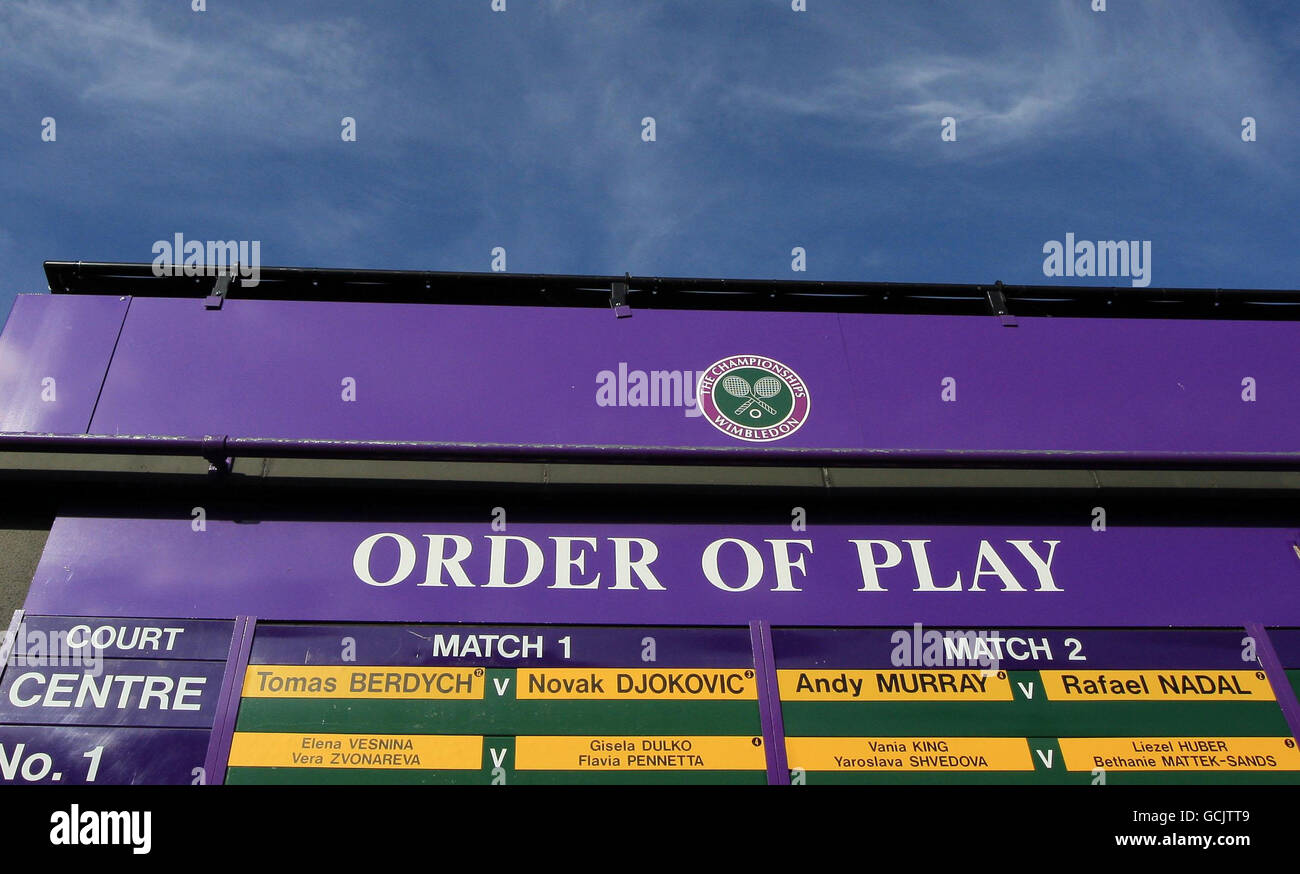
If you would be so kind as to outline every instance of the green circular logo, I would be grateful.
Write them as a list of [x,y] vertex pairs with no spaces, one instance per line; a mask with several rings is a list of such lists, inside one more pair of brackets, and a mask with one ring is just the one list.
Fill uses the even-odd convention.
[[704,413],[714,427],[738,439],[753,442],[768,442],[785,437],[799,429],[807,418],[809,407],[808,389],[796,372],[780,362],[765,356],[739,355],[720,360],[706,370],[700,380],[698,395]]
[[767,428],[787,419],[794,405],[794,396],[790,386],[770,372],[759,368],[741,367],[730,371],[714,384],[712,400],[719,413],[736,424],[752,428]]

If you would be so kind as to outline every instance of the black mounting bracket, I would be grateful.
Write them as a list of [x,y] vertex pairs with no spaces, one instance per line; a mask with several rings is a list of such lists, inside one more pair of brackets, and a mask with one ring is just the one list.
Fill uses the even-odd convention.
[[202,457],[209,462],[208,474],[223,475],[231,472],[233,464],[233,457],[228,455],[226,451],[227,435],[216,436],[206,435],[203,440]]
[[214,310],[220,310],[228,294],[236,274],[236,265],[231,265],[230,272],[219,274],[216,278],[213,287],[205,300],[205,309]]
[[999,280],[992,286],[984,289],[986,300],[989,306],[990,314],[999,318],[1004,326],[1013,327],[1017,326],[1016,318],[1009,311],[1003,282]]
[[632,313],[627,298],[630,281],[630,274],[625,274],[624,280],[618,280],[611,283],[611,288],[609,301],[617,319],[631,317]]

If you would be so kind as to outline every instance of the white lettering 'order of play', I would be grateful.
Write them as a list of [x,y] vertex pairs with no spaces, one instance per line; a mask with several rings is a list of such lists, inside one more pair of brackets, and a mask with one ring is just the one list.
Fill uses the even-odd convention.
[[[517,535],[485,535],[478,539],[456,534],[424,534],[420,545],[399,532],[379,532],[363,539],[353,552],[353,573],[365,585],[384,588],[403,584],[433,588],[520,588],[542,582],[545,588],[568,590],[622,590],[667,591],[653,567],[661,552],[654,539],[634,537],[554,536],[535,539]],[[959,566],[939,566],[932,560],[929,539],[849,539],[856,552],[857,592],[882,593],[906,588],[916,592],[1063,592],[1052,571],[1059,540],[982,539]],[[815,561],[812,539],[764,539],[753,542],[731,536],[711,541],[700,554],[699,565],[704,581],[723,592],[745,592],[767,583],[772,591],[799,592]],[[483,552],[487,551],[486,572],[473,579],[464,565],[473,558],[481,569]],[[508,578],[507,557],[513,553],[510,569],[515,578]]]

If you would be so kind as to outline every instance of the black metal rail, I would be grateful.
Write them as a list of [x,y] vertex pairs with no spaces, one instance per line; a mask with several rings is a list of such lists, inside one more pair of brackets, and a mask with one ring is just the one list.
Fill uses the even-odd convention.
[[[754,310],[1018,316],[1300,320],[1300,290],[1105,287],[1097,286],[903,283],[497,273],[263,267],[255,287],[234,279],[225,295],[228,299],[293,300],[534,306],[611,307],[616,284],[626,283],[626,302],[631,309]],[[215,275],[156,276],[150,263],[47,261],[44,266],[52,293],[132,295],[138,297],[209,297],[216,281]]]

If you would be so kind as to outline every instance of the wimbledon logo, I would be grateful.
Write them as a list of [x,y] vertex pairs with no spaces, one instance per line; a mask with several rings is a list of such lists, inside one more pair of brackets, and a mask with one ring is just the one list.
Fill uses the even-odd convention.
[[764,356],[738,355],[719,360],[704,371],[699,381],[697,395],[699,406],[710,423],[725,434],[750,442],[769,442],[785,438],[799,429],[807,421],[810,405],[808,389],[797,373],[779,361]]

